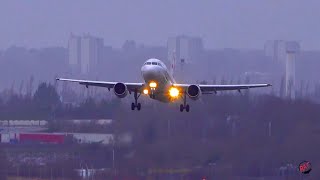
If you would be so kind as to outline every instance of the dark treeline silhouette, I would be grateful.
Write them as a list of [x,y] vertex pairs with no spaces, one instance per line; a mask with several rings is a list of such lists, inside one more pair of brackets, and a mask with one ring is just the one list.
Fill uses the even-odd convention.
[[[177,106],[173,108],[168,105],[158,104],[154,107],[147,107],[140,112],[129,112],[126,107],[117,114],[115,129],[119,132],[131,132],[134,138],[133,147],[134,157],[121,164],[125,167],[149,167],[162,168],[169,167],[173,168],[184,167],[192,168],[197,166],[208,167],[210,163],[216,163],[217,174],[225,174],[237,176],[273,176],[278,175],[279,167],[291,163],[296,166],[304,159],[308,159],[316,164],[320,158],[316,144],[319,134],[320,105],[304,100],[291,101],[268,95],[257,96],[225,94],[216,96],[208,96],[200,102],[190,102],[192,109],[190,113],[179,113]],[[316,172],[312,175],[320,176]]]
[[52,145],[46,144],[42,145],[38,144],[12,145],[6,145],[1,145],[0,158],[1,158],[0,165],[1,169],[0,174],[1,180],[6,178],[7,176],[12,177],[19,177],[47,179],[80,179],[75,169],[88,168],[94,168],[98,169],[107,167],[111,167],[112,157],[112,152],[110,147],[103,147],[96,144],[88,145]]
[[86,99],[77,106],[72,105],[67,103],[61,103],[60,96],[57,92],[55,86],[49,83],[41,83],[35,91],[34,94],[20,94],[13,91],[9,92],[3,92],[0,101],[0,119],[43,119],[47,120],[55,118],[60,119],[70,119],[105,118],[110,117],[112,111],[116,105],[116,101],[110,101],[102,100],[98,102],[95,101],[90,97]]
[[[223,177],[227,175],[234,176],[274,176],[279,174],[279,168],[289,163],[297,165],[303,160],[310,160],[316,167],[320,163],[319,148],[316,144],[320,134],[320,104],[304,99],[290,100],[267,94],[261,95],[253,94],[252,90],[240,93],[219,93],[215,95],[203,95],[202,99],[198,101],[187,100],[191,107],[191,111],[182,113],[178,109],[178,104],[165,104],[142,98],[143,107],[141,111],[131,111],[129,104],[133,98],[129,95],[126,99],[98,100],[93,97],[87,99],[78,105],[66,104],[60,101],[59,95],[52,84],[41,83],[32,96],[12,94],[5,99],[1,99],[0,119],[46,119],[50,121],[57,121],[62,125],[66,119],[79,118],[89,118],[93,119],[110,118],[115,120],[112,126],[112,131],[120,139],[125,133],[132,137],[132,142],[128,144],[115,143],[115,167],[120,172],[130,170],[135,173],[138,167],[142,169],[155,168],[190,168],[201,167],[210,169],[209,164],[215,163],[216,175]],[[320,174],[315,171],[312,175],[318,178]],[[61,130],[58,126],[55,131]]]

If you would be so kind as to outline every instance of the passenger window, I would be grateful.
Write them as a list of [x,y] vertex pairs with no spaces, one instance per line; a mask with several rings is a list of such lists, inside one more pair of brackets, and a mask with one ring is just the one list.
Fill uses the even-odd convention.
[[152,65],[157,65],[157,62],[152,62]]

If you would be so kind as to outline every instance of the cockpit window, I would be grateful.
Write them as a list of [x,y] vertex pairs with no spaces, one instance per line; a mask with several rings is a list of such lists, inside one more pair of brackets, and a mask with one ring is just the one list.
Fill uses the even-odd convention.
[[157,62],[152,62],[152,65],[157,65]]
[[148,62],[145,64],[150,65],[151,65],[151,62]]

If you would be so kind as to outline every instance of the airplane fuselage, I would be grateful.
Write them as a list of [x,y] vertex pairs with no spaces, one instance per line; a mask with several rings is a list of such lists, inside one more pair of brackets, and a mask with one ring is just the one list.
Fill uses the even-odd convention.
[[150,83],[155,82],[157,87],[155,89],[154,87],[154,92],[155,96],[149,96],[153,99],[155,99],[162,102],[169,102],[173,100],[168,95],[168,90],[175,82],[174,78],[173,78],[165,64],[161,61],[157,59],[148,59],[143,65],[141,69],[142,76],[144,80],[146,85],[150,86]]

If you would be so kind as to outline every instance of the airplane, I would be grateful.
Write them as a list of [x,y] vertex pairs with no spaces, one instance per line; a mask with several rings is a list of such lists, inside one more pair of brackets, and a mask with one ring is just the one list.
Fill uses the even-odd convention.
[[136,107],[139,112],[141,108],[141,103],[137,102],[141,94],[147,95],[152,99],[167,103],[176,102],[174,101],[182,100],[183,102],[180,106],[180,111],[183,112],[184,110],[189,113],[190,107],[187,103],[187,97],[192,100],[196,100],[200,98],[202,94],[208,94],[217,93],[217,91],[234,90],[238,90],[240,93],[240,90],[245,89],[271,86],[271,84],[249,84],[227,85],[182,84],[176,83],[176,82],[173,76],[173,64],[170,72],[164,63],[160,59],[151,58],[146,61],[141,68],[141,72],[144,82],[140,83],[120,82],[95,81],[74,79],[56,78],[56,80],[61,81],[75,82],[84,85],[88,88],[90,86],[94,86],[107,88],[108,90],[112,89],[117,97],[121,98],[125,97],[133,92],[134,96],[134,102],[131,103],[131,110],[135,110]]

